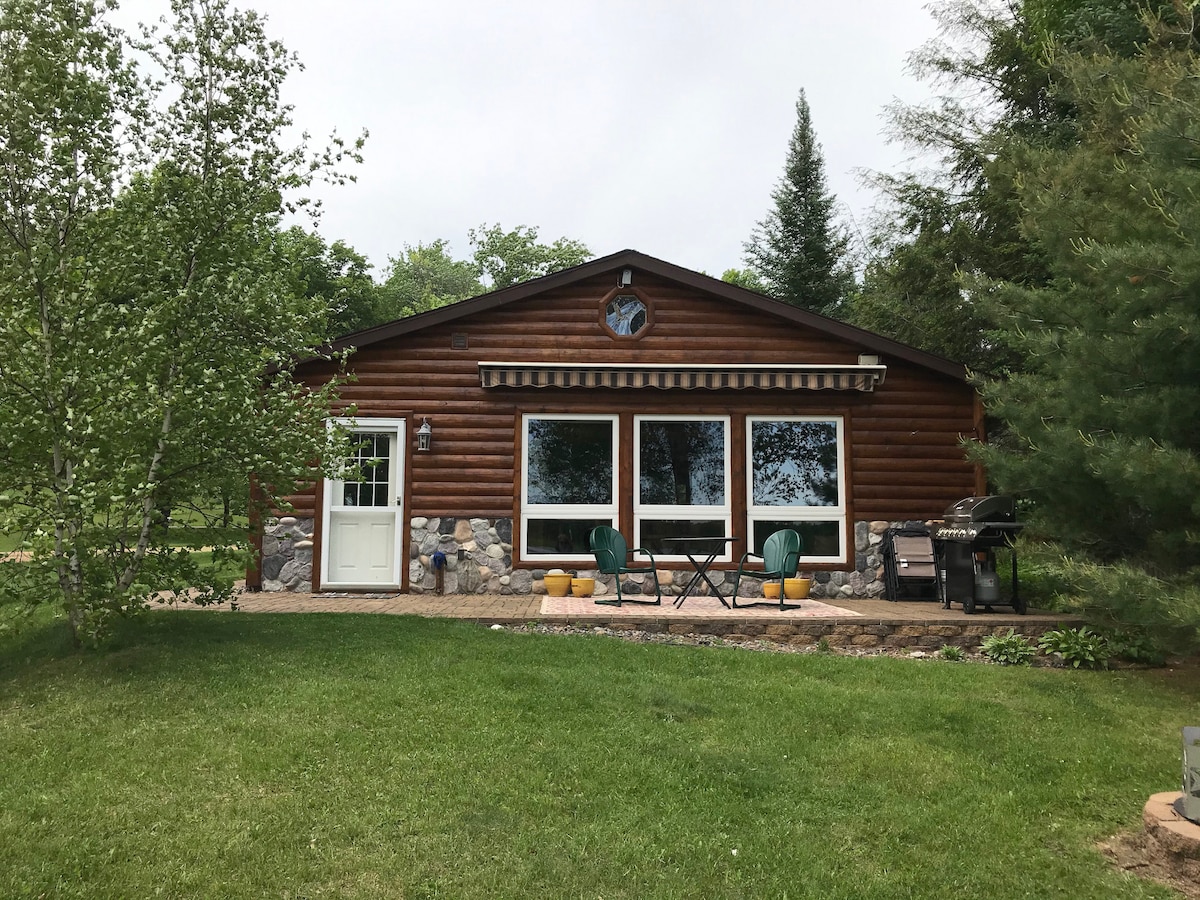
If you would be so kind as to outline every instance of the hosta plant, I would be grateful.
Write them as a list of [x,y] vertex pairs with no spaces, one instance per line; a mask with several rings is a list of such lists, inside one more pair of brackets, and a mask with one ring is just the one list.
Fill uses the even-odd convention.
[[1112,655],[1112,649],[1108,639],[1085,626],[1080,628],[1060,629],[1047,632],[1040,638],[1039,645],[1043,652],[1058,656],[1064,664],[1076,668],[1102,668]]
[[985,637],[981,644],[981,652],[989,659],[1002,665],[1028,665],[1036,653],[1036,648],[1023,636],[1016,634],[1015,630],[1010,628],[1007,635],[999,635],[995,634]]

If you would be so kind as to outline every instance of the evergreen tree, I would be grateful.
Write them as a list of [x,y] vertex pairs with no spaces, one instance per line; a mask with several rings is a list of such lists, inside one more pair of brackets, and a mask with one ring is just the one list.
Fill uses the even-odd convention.
[[1046,286],[1033,288],[1009,281],[992,289],[998,320],[1009,323],[1002,336],[1024,349],[1025,369],[985,385],[988,407],[1011,431],[1012,439],[977,449],[999,489],[1034,499],[1040,531],[1066,547],[1104,563],[1130,562],[1153,574],[1172,578],[1200,565],[1200,367],[1200,175],[1193,150],[1200,141],[1200,60],[1191,51],[1150,49],[1141,57],[1068,56],[1059,60],[1071,101],[1079,110],[1079,143],[1063,150],[1027,145],[1016,156],[1023,172],[1020,191],[1026,233],[1044,249],[1054,277]]
[[973,370],[994,371],[1000,363],[1003,349],[988,339],[989,321],[964,289],[959,273],[969,268],[976,235],[958,218],[955,203],[947,192],[906,179],[888,185],[897,200],[888,208],[889,218],[874,223],[867,248],[872,257],[864,269],[863,280],[848,309],[847,318],[856,325],[938,355],[969,364]]
[[[1144,0],[945,0],[932,8],[943,37],[912,54],[913,71],[942,89],[929,106],[895,106],[890,110],[894,135],[923,154],[941,158],[931,173],[876,178],[887,207],[866,243],[872,254],[862,288],[846,317],[854,323],[968,364],[977,372],[995,373],[1020,363],[1021,347],[999,348],[990,333],[995,326],[977,302],[976,284],[997,279],[1035,288],[1051,277],[1040,247],[1023,232],[1021,203],[1015,183],[1020,174],[1012,153],[1015,146],[1071,147],[1077,139],[1077,112],[1070,97],[1053,89],[1058,75],[1047,59],[1053,48],[1084,53],[1100,50],[1131,58],[1149,37],[1143,18]],[[1161,0],[1156,7],[1178,33],[1191,36],[1190,19]]]
[[853,275],[845,261],[849,240],[834,220],[835,197],[828,192],[824,172],[824,162],[812,128],[809,106],[802,90],[796,105],[797,119],[789,144],[784,174],[771,195],[775,206],[758,225],[744,249],[746,265],[759,279],[771,295],[795,305],[826,315],[835,315],[839,313],[853,284]]

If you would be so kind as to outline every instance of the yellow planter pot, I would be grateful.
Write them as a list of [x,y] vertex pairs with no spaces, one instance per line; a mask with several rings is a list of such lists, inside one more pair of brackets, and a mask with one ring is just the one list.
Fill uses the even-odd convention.
[[595,588],[595,578],[573,578],[571,581],[571,591],[574,596],[581,597],[591,596]]
[[[803,578],[789,578],[784,581],[784,594],[786,599],[793,600],[808,598],[811,586],[811,579]],[[772,600],[779,600],[779,581],[772,581],[763,583],[763,593],[766,598]]]
[[809,596],[811,585],[811,579],[805,578],[792,578],[785,579],[784,588],[785,597],[792,600],[803,599]]
[[543,579],[546,589],[548,595],[558,597],[566,596],[570,592],[573,580],[571,574],[546,574]]

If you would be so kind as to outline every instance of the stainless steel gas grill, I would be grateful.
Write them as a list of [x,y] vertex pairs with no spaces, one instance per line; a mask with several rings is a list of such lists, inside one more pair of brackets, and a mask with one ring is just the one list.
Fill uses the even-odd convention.
[[[992,612],[992,606],[1011,606],[1019,615],[1026,613],[1026,603],[1020,598],[1017,571],[1017,556],[1013,541],[1024,525],[1016,521],[1014,500],[1010,497],[998,496],[967,497],[945,510],[942,524],[934,528],[933,536],[938,572],[938,589],[944,608],[950,609],[952,603],[961,603],[966,614],[973,614],[980,605]],[[996,548],[1009,548],[1011,559],[1011,589],[1006,597],[1002,596],[996,566]]]

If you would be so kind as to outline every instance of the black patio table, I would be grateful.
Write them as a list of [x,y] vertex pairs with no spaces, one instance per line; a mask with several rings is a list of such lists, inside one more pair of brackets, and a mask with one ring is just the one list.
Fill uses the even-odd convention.
[[[678,609],[702,580],[707,583],[714,596],[727,608],[733,609],[707,574],[716,556],[720,555],[726,545],[741,539],[734,537],[687,536],[687,537],[661,538],[663,544],[682,544],[688,548],[680,551],[692,564],[696,572],[674,603]],[[690,549],[694,547],[706,548],[701,550]]]

